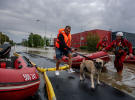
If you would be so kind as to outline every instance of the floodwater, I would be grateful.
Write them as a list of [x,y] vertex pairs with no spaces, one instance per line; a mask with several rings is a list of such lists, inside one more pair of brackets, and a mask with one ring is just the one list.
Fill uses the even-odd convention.
[[[110,55],[111,61],[106,64],[104,69],[107,69],[105,70],[101,73],[99,77],[100,77],[100,81],[105,82],[107,84],[112,86],[113,87],[117,88],[117,89],[122,91],[134,97],[135,97],[135,64],[125,63],[124,64],[124,69],[122,74],[121,75],[117,73],[115,68],[114,67],[113,60],[114,62],[115,57],[114,55]],[[46,57],[53,59],[54,54],[55,56],[55,51],[53,47],[49,47],[45,49],[43,48],[27,48],[28,52],[31,53]],[[17,52],[26,52],[26,47],[18,46],[15,48],[16,53]],[[79,52],[84,53],[92,53],[94,52],[90,52],[85,50],[78,50]],[[40,87],[39,91],[44,92],[45,92],[43,88]],[[14,48],[14,46],[12,49],[13,52]],[[40,79],[43,81],[43,78]]]

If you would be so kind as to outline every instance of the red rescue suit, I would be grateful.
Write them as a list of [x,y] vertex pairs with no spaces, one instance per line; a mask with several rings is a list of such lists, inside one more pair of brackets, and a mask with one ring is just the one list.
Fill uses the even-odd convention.
[[129,53],[132,53],[132,45],[128,40],[124,39],[118,40],[117,39],[115,40],[110,44],[112,45],[110,45],[104,49],[109,50],[112,48],[113,48],[113,52],[115,53],[115,57],[114,66],[117,70],[117,72],[122,72],[123,68],[123,62],[127,54],[126,51],[127,46],[129,50]]
[[102,49],[110,45],[110,42],[106,41],[101,41],[103,42],[99,42],[96,47],[97,50],[102,51]]

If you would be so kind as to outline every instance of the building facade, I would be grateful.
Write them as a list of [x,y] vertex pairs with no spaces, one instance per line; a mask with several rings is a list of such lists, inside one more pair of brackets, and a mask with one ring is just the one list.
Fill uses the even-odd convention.
[[[105,30],[94,29],[96,30],[85,31],[80,33],[76,33],[71,35],[72,38],[71,43],[71,47],[79,48],[81,45],[86,45],[87,44],[86,37],[90,34],[88,33],[94,34],[98,34],[100,38],[99,42],[103,40],[103,36],[106,36],[104,35],[108,36],[108,41],[111,42],[116,39],[116,33],[120,31],[113,32]],[[127,39],[130,43],[131,41],[132,46],[135,47],[135,34],[134,33],[124,32],[123,33],[123,38]],[[54,48],[56,43],[57,38],[54,38]]]
[[[100,38],[99,42],[103,40],[103,36],[106,36],[104,35],[108,36],[108,41],[111,42],[111,31],[102,30],[96,29],[94,30],[86,31],[79,33],[71,34],[72,39],[71,40],[71,47],[79,48],[80,46],[88,44],[87,43],[86,38],[89,34],[89,33],[94,34],[98,34]],[[54,38],[54,48],[56,43],[57,38]]]
[[49,38],[49,43],[52,48],[54,45],[54,38]]

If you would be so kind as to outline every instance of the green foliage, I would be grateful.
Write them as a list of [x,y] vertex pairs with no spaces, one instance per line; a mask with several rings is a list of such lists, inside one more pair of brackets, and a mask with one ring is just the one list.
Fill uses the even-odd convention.
[[14,44],[13,40],[10,40],[9,42],[11,46],[14,46]]
[[[30,33],[28,39],[28,41],[23,42],[22,45],[26,46],[27,43],[27,46],[31,47],[43,47],[45,44],[45,39],[46,41],[46,46],[47,46],[51,45],[49,43],[49,39],[45,37],[43,39],[40,35],[36,34]],[[33,43],[33,46],[32,45]]]
[[3,32],[0,32],[0,33],[0,44],[3,44],[5,42],[9,42],[9,37],[6,35],[1,33]]
[[87,49],[87,46],[83,45],[79,48],[82,49]]
[[97,45],[100,38],[98,34],[93,34],[89,33],[89,36],[85,37],[87,38],[87,47],[89,51],[96,51],[96,45]]
[[51,45],[49,43],[49,39],[46,37],[44,37],[43,40],[46,41],[46,46],[47,46]]
[[15,46],[15,44],[18,45],[22,45],[22,43],[14,43]]
[[[28,41],[26,40],[27,41],[23,41],[22,44],[24,46],[28,46]],[[18,45],[19,45],[19,44],[18,43]]]

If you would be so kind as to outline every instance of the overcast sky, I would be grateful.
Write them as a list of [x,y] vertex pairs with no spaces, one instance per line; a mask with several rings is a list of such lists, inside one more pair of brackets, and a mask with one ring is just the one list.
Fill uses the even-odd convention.
[[47,37],[52,37],[50,36],[56,37],[60,28],[64,28],[67,24],[71,26],[71,34],[77,33],[81,32],[81,28],[82,26],[82,31],[97,29],[108,30],[112,29],[112,31],[123,31],[135,33],[135,0],[0,0],[0,31],[3,32],[9,36],[11,40],[13,40],[18,43],[22,41],[23,38],[28,38],[29,33],[27,32],[30,32],[41,35],[42,37],[45,36],[45,23],[37,21],[37,20],[44,21],[46,22],[46,33]]

